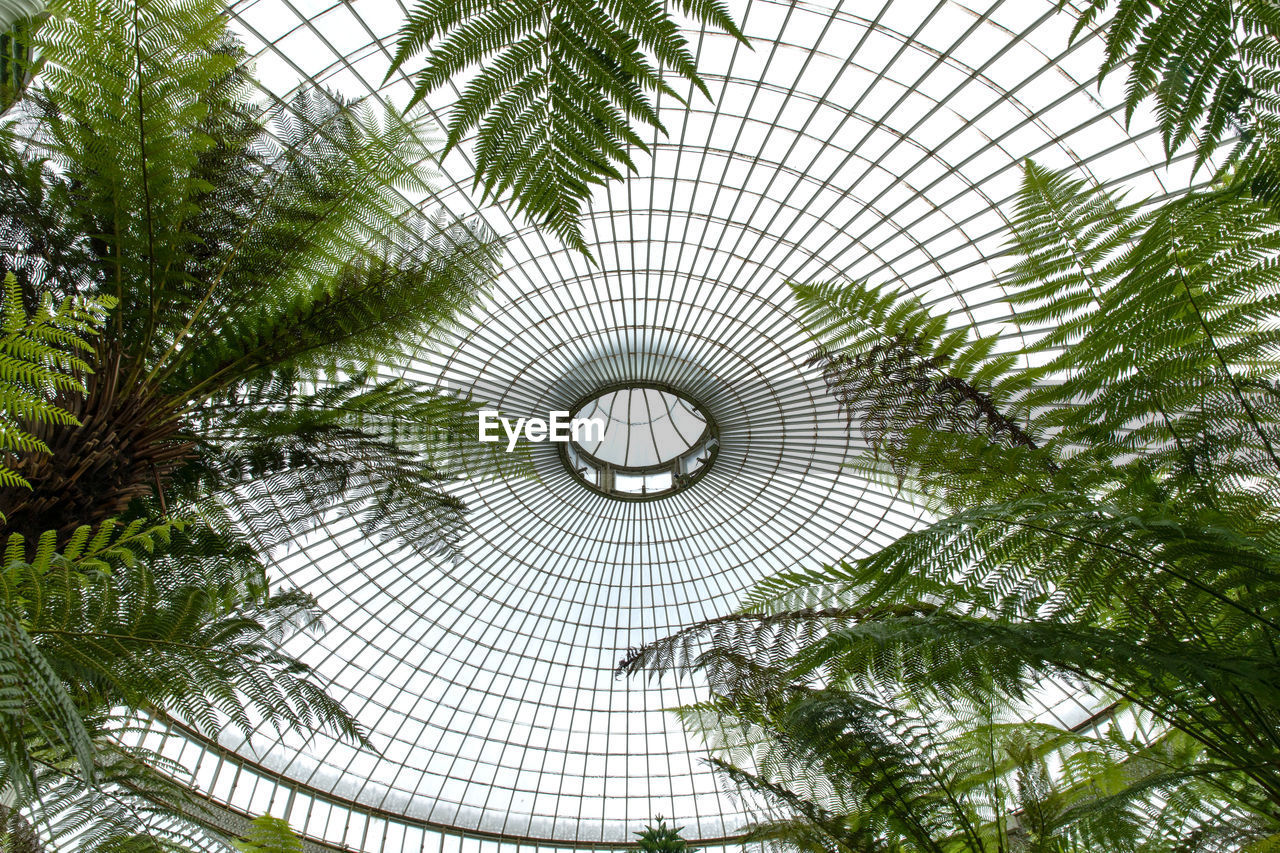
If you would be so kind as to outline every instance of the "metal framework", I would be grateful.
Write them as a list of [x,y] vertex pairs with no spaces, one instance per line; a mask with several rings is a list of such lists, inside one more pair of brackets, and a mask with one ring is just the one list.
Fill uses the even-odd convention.
[[[923,511],[904,494],[852,474],[842,463],[865,448],[806,363],[811,350],[791,312],[787,282],[859,278],[892,283],[1011,343],[1042,331],[1027,327],[1000,302],[1005,218],[1025,157],[1154,196],[1189,182],[1188,163],[1165,168],[1151,118],[1140,113],[1126,129],[1118,79],[1098,86],[1099,38],[1088,32],[1069,46],[1073,18],[1052,0],[739,0],[730,4],[754,51],[717,32],[688,34],[716,98],[662,103],[668,137],[656,136],[636,175],[598,191],[585,224],[598,266],[502,209],[473,200],[468,146],[445,159],[436,197],[412,202],[481,218],[507,241],[506,271],[472,319],[447,339],[406,343],[405,359],[387,372],[450,386],[517,416],[570,408],[610,387],[661,387],[694,400],[715,425],[718,450],[698,481],[659,500],[621,501],[584,486],[549,443],[531,446],[534,477],[462,482],[458,493],[472,508],[473,529],[459,561],[431,562],[408,548],[370,540],[346,517],[275,556],[277,576],[318,596],[334,626],[300,652],[371,732],[376,752],[317,737],[307,742],[263,732],[210,745],[158,726],[147,737],[192,768],[192,781],[216,800],[246,813],[274,812],[331,845],[371,851],[619,845],[657,814],[674,821],[691,840],[732,838],[747,817],[743,803],[723,791],[700,760],[701,750],[662,709],[700,698],[697,684],[614,679],[614,663],[626,649],[731,609],[742,593],[771,571],[826,563],[877,549],[920,523]],[[404,105],[410,86],[402,75],[383,82],[405,6],[400,0],[235,0],[229,12],[256,60],[265,97],[283,99],[304,82]],[[1094,713],[1089,698],[1046,690],[1043,713],[1071,726]],[[465,80],[427,102],[442,117]]]

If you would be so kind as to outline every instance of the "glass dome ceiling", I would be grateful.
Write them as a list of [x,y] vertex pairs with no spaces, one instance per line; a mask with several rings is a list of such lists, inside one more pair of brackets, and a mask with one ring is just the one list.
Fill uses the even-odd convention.
[[[714,101],[689,93],[690,110],[668,100],[661,116],[671,135],[656,136],[636,175],[597,191],[584,223],[597,266],[497,205],[480,206],[469,192],[472,169],[466,144],[444,161],[437,196],[422,205],[480,217],[507,242],[505,271],[473,316],[446,340],[406,342],[405,362],[385,369],[416,381],[441,383],[516,416],[545,416],[616,388],[667,389],[697,403],[717,428],[717,457],[697,482],[654,501],[620,501],[582,486],[550,443],[530,445],[535,477],[465,481],[457,491],[472,509],[472,530],[458,559],[430,561],[408,548],[369,540],[347,519],[277,555],[277,576],[319,597],[333,625],[301,653],[370,732],[376,751],[317,738],[279,740],[274,732],[212,744],[156,729],[155,735],[213,799],[248,813],[274,812],[327,843],[365,850],[433,850],[490,840],[589,847],[625,844],[644,823],[661,814],[704,843],[732,837],[745,821],[744,804],[720,790],[694,743],[663,709],[699,698],[697,684],[614,680],[613,665],[627,649],[731,609],[744,589],[775,570],[821,564],[877,549],[918,523],[921,511],[904,497],[844,470],[842,460],[865,449],[807,364],[811,349],[793,316],[786,282],[858,278],[894,283],[987,333],[1033,335],[999,302],[1005,219],[1025,157],[1059,169],[1076,161],[1099,181],[1158,196],[1164,179],[1186,186],[1186,166],[1166,168],[1150,120],[1140,113],[1125,130],[1120,77],[1097,86],[1098,38],[1066,42],[1075,20],[1049,0],[860,0],[841,3],[752,0],[729,4],[754,50],[718,32],[689,33]],[[306,79],[351,96],[406,104],[411,87],[402,75],[383,82],[405,6],[395,0],[241,0],[229,8],[268,95],[284,99]],[[1069,725],[1089,716],[1087,703],[1064,695],[1045,698],[1047,711]],[[427,100],[437,117],[446,115],[455,87]]]

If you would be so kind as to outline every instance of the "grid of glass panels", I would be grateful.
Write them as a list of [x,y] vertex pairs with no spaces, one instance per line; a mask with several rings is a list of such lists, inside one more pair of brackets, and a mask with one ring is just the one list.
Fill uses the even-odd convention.
[[[730,837],[746,819],[743,803],[723,792],[665,708],[701,697],[696,683],[614,679],[613,666],[626,649],[728,610],[754,582],[775,570],[815,565],[877,549],[920,522],[921,512],[906,496],[849,474],[841,462],[865,449],[807,364],[810,350],[791,312],[786,282],[861,277],[912,291],[987,334],[1035,335],[999,302],[1005,220],[1025,157],[1059,168],[1077,161],[1100,182],[1154,195],[1189,182],[1186,163],[1165,170],[1149,116],[1139,113],[1126,131],[1120,77],[1096,84],[1101,47],[1093,34],[1067,45],[1073,21],[1050,0],[737,0],[728,4],[755,47],[751,51],[719,33],[688,33],[715,100],[688,93],[691,109],[664,104],[669,137],[655,136],[637,175],[597,191],[585,224],[598,266],[494,205],[479,206],[471,196],[468,147],[445,159],[437,195],[421,204],[480,217],[508,242],[505,270],[494,289],[456,335],[441,341],[407,342],[405,360],[387,371],[456,388],[516,416],[541,416],[620,383],[667,385],[702,403],[719,426],[719,459],[699,483],[658,502],[612,501],[576,483],[549,444],[533,446],[534,477],[461,483],[474,525],[460,560],[429,560],[408,547],[370,541],[345,518],[276,555],[277,575],[317,596],[332,617],[329,632],[293,645],[372,733],[372,751],[320,737],[304,742],[267,731],[209,746],[174,737],[175,748],[197,750],[194,780],[216,800],[249,813],[283,809],[317,837],[362,850],[461,849],[467,836],[582,845],[619,843],[660,813],[696,840]],[[399,0],[237,0],[229,12],[253,54],[266,97],[284,98],[305,81],[403,106],[411,88],[402,75],[383,83],[404,6]],[[1065,693],[1044,696],[1045,712],[1070,725],[1089,719],[1093,703]],[[427,100],[442,117],[457,87]]]

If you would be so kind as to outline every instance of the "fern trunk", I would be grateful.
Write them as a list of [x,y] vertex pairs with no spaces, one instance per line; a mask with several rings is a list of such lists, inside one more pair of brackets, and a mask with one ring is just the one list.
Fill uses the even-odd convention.
[[6,520],[5,533],[20,533],[32,544],[46,530],[56,530],[60,544],[80,525],[95,525],[122,514],[134,498],[157,496],[164,502],[163,485],[175,468],[191,454],[192,443],[177,437],[181,424],[175,405],[151,385],[128,387],[126,359],[116,350],[99,351],[96,372],[85,378],[86,392],[57,401],[80,421],[79,425],[31,424],[30,431],[47,444],[53,454],[28,454],[14,467],[32,486],[31,490],[15,487],[0,489],[0,509]]

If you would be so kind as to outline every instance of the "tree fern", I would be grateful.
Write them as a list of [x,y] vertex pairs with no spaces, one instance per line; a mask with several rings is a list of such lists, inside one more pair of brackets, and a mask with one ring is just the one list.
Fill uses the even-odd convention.
[[821,851],[877,851],[1134,850],[1167,799],[1200,784],[1197,778],[1182,771],[1196,747],[1170,739],[1150,746],[1132,743],[1115,733],[1094,737],[1043,723],[1008,723],[995,719],[979,705],[948,710],[837,687],[804,685],[791,671],[777,670],[755,679],[758,691],[726,690],[709,702],[680,710],[690,729],[705,736],[713,752],[712,767],[759,803],[763,817],[748,828],[747,839],[785,848]]
[[[810,322],[819,346],[811,362],[821,365],[828,384],[874,453],[858,464],[871,477],[891,473],[901,483],[912,470],[938,459],[931,473],[949,480],[941,490],[954,505],[966,501],[962,489],[1015,488],[1029,476],[1032,482],[1050,473],[1055,465],[1040,452],[1040,444],[1030,425],[1024,400],[1034,372],[1012,370],[1017,355],[993,353],[994,337],[976,338],[963,328],[946,329],[946,319],[928,312],[917,300],[858,283],[850,284],[792,285],[800,314]],[[976,444],[990,449],[986,461],[995,465],[996,454],[1004,453],[998,474],[975,484],[971,477],[951,477],[950,461]]]
[[34,767],[38,785],[36,797],[13,802],[14,814],[29,816],[31,849],[73,849],[93,853],[221,853],[226,850],[225,842],[195,821],[202,807],[185,786],[173,780],[185,771],[175,761],[143,747],[121,745],[116,738],[132,733],[126,720],[95,719],[96,775],[93,785],[61,766],[55,750],[41,750]]
[[[1262,486],[1255,473],[1277,469],[1271,391],[1277,380],[1277,337],[1269,322],[1277,307],[1275,261],[1280,229],[1267,206],[1238,196],[1210,192],[1179,199],[1142,214],[1115,208],[1101,191],[1047,176],[1031,165],[1014,230],[1014,244],[1025,258],[1015,269],[1012,305],[1032,317],[1055,321],[1058,329],[1038,344],[1045,350],[1064,348],[1046,369],[1067,380],[1037,391],[1027,402],[1046,411],[1042,429],[1060,436],[1060,452],[1067,453],[1066,440],[1112,459],[1128,458],[1138,451],[1157,469],[1183,471],[1185,483]],[[1051,295],[1043,283],[1054,264],[1093,270],[1092,297]],[[1098,211],[1062,220],[1057,211],[1079,207]],[[1087,248],[1099,232],[1117,235]]]
[[74,673],[80,688],[133,707],[158,707],[194,724],[210,735],[216,734],[228,721],[250,732],[252,712],[285,728],[326,728],[358,741],[364,736],[352,719],[308,678],[306,667],[277,648],[280,640],[302,626],[314,626],[318,615],[313,600],[295,591],[270,593],[259,567],[247,553],[236,554],[227,542],[198,529],[177,534],[165,549],[153,559],[113,571],[109,577],[72,578],[60,573],[38,577],[15,564],[10,570],[21,578],[16,590],[29,604],[23,617],[46,659],[66,673]]
[[[5,665],[4,767],[14,779],[36,768],[26,811],[43,839],[93,831],[93,850],[168,849],[176,842],[144,821],[93,822],[103,790],[132,802],[103,770],[118,712],[171,716],[213,738],[229,724],[249,732],[263,723],[308,732],[322,728],[359,742],[364,732],[280,644],[298,631],[319,629],[316,602],[294,591],[268,589],[260,550],[343,506],[373,534],[397,536],[429,554],[448,547],[461,532],[463,508],[443,488],[449,479],[495,462],[458,441],[465,401],[378,375],[374,368],[404,354],[404,340],[428,342],[467,307],[493,274],[500,248],[481,228],[441,215],[426,220],[408,210],[402,197],[427,188],[429,135],[422,121],[349,103],[333,93],[308,90],[271,113],[254,106],[244,52],[230,40],[218,4],[150,0],[79,4],[73,0],[38,33],[45,71],[26,96],[30,146],[0,145],[0,263],[27,306],[119,303],[89,349],[72,348],[84,365],[44,398],[71,416],[58,424],[6,410],[53,454],[16,453],[13,466],[33,487],[0,489],[10,546],[2,614],[21,631],[0,649]],[[116,515],[130,519],[125,545],[100,533]],[[56,807],[44,778],[67,795]],[[200,518],[178,529],[166,518]]]
[[[414,75],[415,103],[468,68],[479,67],[452,108],[445,151],[457,146],[470,131],[477,128],[476,183],[487,197],[510,196],[517,210],[544,225],[571,247],[588,253],[579,218],[594,186],[623,178],[622,169],[635,170],[629,149],[650,150],[632,123],[645,123],[664,133],[653,94],[684,100],[662,75],[664,69],[679,75],[705,96],[711,97],[681,33],[662,5],[631,0],[585,3],[538,0],[463,2],[456,0],[422,0],[412,8],[399,33],[392,73],[425,50],[427,64]],[[699,23],[716,26],[743,42],[747,41],[718,0],[678,0],[676,9]]]
[[5,634],[0,646],[0,725],[0,760],[8,769],[9,782],[28,795],[33,789],[33,780],[27,771],[32,761],[30,739],[54,745],[79,764],[81,772],[91,780],[95,771],[94,750],[72,687],[67,684],[55,664],[50,661],[33,630],[30,607],[48,607],[49,593],[77,588],[83,569],[99,575],[110,566],[105,560],[124,561],[132,559],[136,547],[152,548],[156,537],[167,535],[166,525],[145,532],[138,521],[118,536],[109,524],[90,537],[88,528],[78,531],[65,554],[57,552],[53,534],[44,536],[31,563],[24,559],[25,550],[20,537],[10,539],[0,580],[0,628]]
[[926,493],[952,508],[1050,486],[1050,477],[1109,476],[1108,469],[1069,461],[1085,450],[1093,461],[1125,459],[1140,451],[1159,471],[1176,468],[1198,483],[1253,483],[1259,466],[1276,469],[1272,388],[1277,380],[1276,333],[1266,324],[1276,311],[1275,252],[1280,233],[1268,207],[1237,195],[1203,193],[1145,210],[1029,163],[1013,224],[1012,246],[1021,256],[1011,276],[1011,306],[1029,327],[1049,326],[1032,346],[1041,367],[1019,368],[1020,353],[993,354],[988,343],[961,328],[948,329],[910,297],[896,297],[860,284],[795,286],[797,300],[821,347],[816,359],[877,455],[865,463],[873,469],[882,455],[901,478],[909,467]]
[[[920,494],[941,516],[876,553],[836,566],[788,571],[759,583],[738,612],[688,628],[627,655],[619,669],[698,672],[723,702],[688,712],[724,737],[745,718],[753,765],[730,759],[737,781],[778,804],[785,814],[763,834],[829,849],[873,849],[888,838],[912,838],[918,849],[947,849],[951,830],[929,824],[944,793],[927,784],[928,799],[911,799],[912,776],[825,782],[834,790],[869,791],[881,810],[840,821],[850,805],[817,796],[809,775],[800,789],[786,777],[798,722],[773,709],[786,689],[801,702],[816,690],[843,710],[839,730],[813,729],[808,760],[822,781],[827,762],[853,761],[832,750],[837,737],[868,733],[847,755],[881,755],[868,737],[912,738],[926,722],[968,708],[1017,706],[1051,677],[1140,711],[1155,729],[1155,740],[1132,748],[1152,762],[1158,744],[1184,743],[1166,758],[1159,789],[1117,770],[1121,785],[1106,796],[1134,831],[1122,849],[1175,850],[1180,831],[1204,849],[1241,849],[1272,837],[1280,826],[1280,666],[1273,640],[1280,627],[1280,557],[1276,550],[1277,445],[1276,220],[1266,202],[1217,187],[1157,205],[1130,202],[1029,163],[1012,221],[1009,303],[1024,326],[1027,351],[1002,353],[962,324],[934,315],[913,297],[860,283],[794,286],[798,305],[815,337],[818,364],[869,450],[850,464]],[[990,810],[974,812],[959,849],[1006,849],[1035,821],[1095,808],[1036,805],[1038,795],[1014,808],[1021,816],[1004,842],[988,840]],[[920,766],[950,747],[931,739],[885,755],[885,772]],[[1064,782],[1065,763],[1049,777],[1029,764],[1022,788],[1045,793]],[[1016,789],[1009,768],[986,779]],[[1063,844],[1099,844],[1072,829]],[[1230,833],[1217,830],[1219,814],[1229,814]]]
[[[10,529],[35,537],[51,527],[65,537],[78,525],[117,516],[144,501],[157,510],[232,517],[259,498],[244,478],[258,473],[273,487],[267,505],[243,514],[249,532],[305,530],[331,508],[344,502],[377,533],[393,533],[428,554],[448,548],[463,528],[463,509],[441,486],[481,460],[455,437],[462,403],[380,378],[374,368],[404,356],[405,340],[428,340],[451,323],[492,277],[500,248],[484,230],[441,214],[428,220],[407,211],[401,193],[426,191],[429,168],[428,130],[421,120],[346,102],[332,93],[306,90],[271,115],[252,105],[244,52],[229,40],[218,4],[145,0],[79,5],[73,0],[38,33],[46,70],[31,98],[42,120],[28,129],[58,166],[49,169],[15,150],[5,151],[0,188],[13,201],[0,229],[9,241],[2,261],[25,291],[112,296],[120,304],[88,362],[93,368],[82,395],[68,392],[60,403],[85,426],[51,425],[30,431],[56,453],[23,462],[34,493],[0,490]],[[253,406],[281,408],[269,424],[252,416]]]

